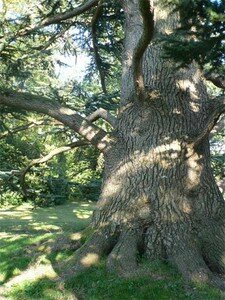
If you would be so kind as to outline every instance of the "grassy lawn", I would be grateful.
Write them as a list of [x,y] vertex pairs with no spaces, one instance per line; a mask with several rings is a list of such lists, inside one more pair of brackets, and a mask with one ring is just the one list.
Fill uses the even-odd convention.
[[225,296],[218,291],[207,287],[187,286],[174,269],[169,265],[157,262],[149,263],[143,261],[143,265],[152,272],[147,275],[131,279],[120,278],[106,272],[104,261],[99,265],[76,277],[72,278],[63,284],[58,280],[58,275],[54,267],[55,263],[62,262],[69,257],[74,252],[73,248],[82,236],[81,231],[88,225],[93,207],[92,203],[81,203],[73,203],[51,208],[40,208],[33,210],[31,206],[25,205],[16,208],[10,207],[0,209],[0,299],[31,300],[39,299],[44,300],[68,300],[73,299],[102,300],[151,299],[155,300],[172,299],[200,299],[204,300],[225,299]]
[[69,299],[66,291],[56,291],[53,280],[58,277],[52,266],[52,262],[57,262],[69,256],[73,251],[71,250],[72,246],[81,236],[80,232],[88,225],[93,208],[93,203],[79,203],[66,204],[62,206],[46,208],[38,208],[34,210],[31,205],[26,204],[15,208],[9,207],[0,209],[0,300],[6,291],[5,299],[60,299],[60,297],[65,296],[63,299]]

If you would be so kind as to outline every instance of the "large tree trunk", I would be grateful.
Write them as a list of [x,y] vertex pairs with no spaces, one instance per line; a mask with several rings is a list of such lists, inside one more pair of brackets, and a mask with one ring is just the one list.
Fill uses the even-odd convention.
[[[187,279],[203,282],[209,282],[225,290],[225,283],[217,274],[225,274],[225,231],[224,226],[225,204],[214,178],[210,164],[209,134],[220,114],[225,111],[224,106],[209,100],[199,67],[194,63],[183,69],[178,69],[174,62],[164,58],[163,43],[159,38],[175,29],[179,20],[178,16],[170,13],[167,8],[160,5],[161,0],[121,0],[126,18],[121,99],[121,105],[117,121],[104,110],[97,111],[86,119],[72,110],[37,96],[30,98],[30,94],[6,92],[0,95],[0,104],[26,109],[49,115],[74,130],[104,153],[105,168],[101,195],[92,220],[93,232],[85,244],[78,250],[70,268],[66,270],[66,275],[70,275],[96,263],[102,255],[108,254],[107,267],[122,274],[135,274],[138,269],[137,258],[139,253],[151,259],[170,259]],[[92,123],[99,117],[105,118],[115,129],[113,133],[109,134]],[[98,1],[89,1],[87,7],[96,5]],[[74,11],[75,15],[81,11],[79,9]],[[61,20],[68,14],[60,16]],[[154,19],[153,8],[154,1]]]
[[213,106],[208,98],[206,89],[197,65],[193,64],[179,71],[172,62],[163,60],[162,44],[157,42],[158,35],[173,29],[177,22],[175,17],[169,16],[165,9],[155,4],[156,23],[155,38],[144,55],[143,66],[145,93],[141,99],[135,91],[134,72],[132,61],[132,53],[137,45],[142,21],[137,1],[123,1],[126,15],[126,34],[122,86],[122,97],[119,117],[113,141],[105,153],[105,169],[101,196],[94,214],[92,224],[95,231],[82,250],[78,251],[76,264],[72,271],[91,265],[103,254],[108,253],[108,268],[123,274],[132,273],[137,270],[137,255],[139,251],[150,259],[170,259],[188,279],[212,283],[222,288],[225,286],[222,280],[211,272],[225,273],[224,201],[215,181],[210,164],[210,154],[208,136]]

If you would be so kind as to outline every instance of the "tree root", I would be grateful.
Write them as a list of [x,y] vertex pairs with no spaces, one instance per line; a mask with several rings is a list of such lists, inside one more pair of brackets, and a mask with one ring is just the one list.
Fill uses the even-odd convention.
[[225,231],[223,226],[216,225],[209,222],[208,226],[204,228],[204,232],[202,235],[202,250],[203,256],[205,260],[209,266],[212,271],[221,274],[225,274]]
[[225,281],[217,275],[212,272],[204,260],[202,255],[199,250],[196,244],[193,242],[181,240],[174,248],[171,256],[169,257],[174,264],[175,264],[179,271],[187,280],[197,284],[201,283],[205,283],[213,286],[221,290],[225,291]]
[[[212,273],[219,270],[221,274],[225,274],[225,257],[223,261],[225,241],[222,227],[209,225],[210,228],[214,228],[215,232],[211,231],[207,236],[207,229],[205,237],[200,231],[198,235],[193,235],[193,231],[177,231],[176,228],[168,233],[157,233],[156,229],[151,225],[143,235],[143,229],[131,228],[125,228],[112,232],[110,226],[101,227],[92,233],[90,237],[81,248],[77,250],[75,256],[59,267],[59,272],[63,280],[76,275],[90,267],[97,264],[102,256],[108,255],[107,264],[107,269],[121,276],[126,277],[140,276],[148,274],[152,277],[151,270],[138,265],[139,246],[145,244],[145,253],[150,260],[157,258],[160,255],[162,259],[168,258],[175,265],[186,280],[199,284],[209,284],[221,290],[225,291],[225,282],[218,274]],[[152,255],[155,250],[156,256]]]
[[107,265],[107,269],[112,272],[116,272],[118,274],[122,276],[129,276],[129,274],[135,273],[137,270],[138,266],[137,262],[138,244],[138,233],[140,234],[141,233],[135,230],[130,229],[121,233],[117,243],[116,245],[110,254],[108,258]]
[[160,236],[159,231],[153,223],[146,231],[145,234],[144,240],[145,240],[144,244],[145,244],[146,251],[146,255],[148,259],[152,260],[156,260],[164,258],[166,258],[166,254],[165,249],[161,235]]
[[102,256],[109,253],[113,247],[116,241],[115,236],[117,234],[111,234],[107,227],[97,229],[92,235],[85,243],[82,247],[77,250],[75,256],[63,263],[64,264],[57,267],[63,279],[69,278],[78,274],[90,267],[97,264]]

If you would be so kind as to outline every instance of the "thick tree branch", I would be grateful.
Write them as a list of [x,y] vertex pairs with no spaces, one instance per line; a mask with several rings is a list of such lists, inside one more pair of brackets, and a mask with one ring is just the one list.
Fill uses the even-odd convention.
[[143,68],[142,62],[144,54],[149,44],[153,37],[154,29],[154,12],[152,4],[151,5],[152,0],[139,0],[135,1],[127,0],[122,0],[125,17],[125,27],[126,35],[124,41],[123,65],[122,74],[122,82],[121,97],[123,103],[136,101],[137,100],[141,100],[146,98],[144,81]]
[[37,159],[32,160],[28,165],[28,166],[23,169],[20,173],[20,182],[24,195],[27,195],[27,186],[25,180],[26,175],[31,168],[36,165],[47,162],[55,156],[69,151],[77,147],[85,146],[89,145],[89,143],[84,141],[77,141],[64,146],[54,149],[47,154],[47,155]]
[[205,127],[202,131],[200,135],[193,140],[192,139],[191,143],[193,147],[197,147],[210,133],[214,127],[217,123],[217,122],[222,114],[225,113],[225,104],[219,104],[214,110],[211,114],[208,121],[205,126]]
[[44,97],[40,97],[36,95],[32,95],[27,93],[12,92],[8,92],[0,95],[0,105],[4,105],[14,107],[48,115],[59,121],[65,125],[72,129],[83,137],[100,150],[103,151],[107,146],[110,140],[109,136],[106,132],[90,122],[76,112],[71,109],[64,107],[57,103],[53,102],[49,99]]
[[93,46],[95,61],[97,68],[99,72],[102,89],[105,94],[107,94],[107,93],[104,70],[102,68],[102,64],[101,66],[102,61],[100,56],[98,48],[97,31],[97,24],[102,12],[103,8],[103,0],[100,0],[99,4],[93,16],[91,24],[92,30],[92,36]]
[[104,119],[107,122],[114,128],[116,124],[117,120],[116,117],[112,116],[108,111],[102,108],[100,108],[85,118],[89,121],[92,122],[94,122],[100,118]]
[[[82,14],[88,11],[92,8],[98,5],[99,0],[90,0],[73,9],[57,15],[46,18],[39,23],[37,24],[31,24],[31,25],[21,29],[17,32],[11,35],[3,37],[0,40],[0,53],[6,49],[6,48],[10,43],[15,41],[18,37],[22,37],[30,34],[34,32],[35,31],[50,25],[59,23],[66,20],[73,18]],[[51,43],[52,39],[48,41]]]
[[145,91],[144,86],[144,81],[142,69],[142,60],[144,53],[146,50],[153,37],[154,29],[154,11],[150,4],[150,0],[139,0],[139,9],[142,17],[143,25],[143,30],[142,34],[134,51],[133,58],[134,81],[136,92],[139,98],[143,98],[144,96]]
[[221,89],[225,90],[225,76],[220,74],[212,73],[205,73],[204,76],[206,79],[206,80],[210,81],[216,86]]
[[224,131],[225,127],[225,115],[223,115],[214,127],[212,131],[211,132],[211,136],[215,135],[221,132],[222,131]]
[[77,7],[72,10],[70,10],[60,14],[46,18],[38,24],[32,25],[31,26],[26,28],[21,31],[20,31],[18,35],[21,36],[29,34],[36,30],[37,30],[50,25],[59,23],[63,21],[67,20],[80,15],[85,12],[89,11],[89,10],[97,5],[98,5],[99,0],[89,0]]
[[51,37],[46,41],[38,46],[32,47],[33,50],[44,50],[50,47],[58,38],[62,37],[71,26],[71,24],[67,24],[61,31],[54,34],[51,34]]

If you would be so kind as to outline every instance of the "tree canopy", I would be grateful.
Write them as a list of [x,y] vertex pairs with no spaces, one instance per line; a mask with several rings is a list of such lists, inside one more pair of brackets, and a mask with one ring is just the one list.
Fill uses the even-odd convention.
[[[54,72],[52,57],[55,51],[75,55],[79,46],[91,59],[87,74],[92,77],[97,69],[103,92],[106,94],[110,74],[118,78],[120,66],[123,37],[123,25],[124,19],[120,1],[89,1],[85,2],[75,1],[68,2],[52,0],[41,2],[37,1],[29,2],[24,7],[23,2],[3,1],[1,16],[1,51],[2,73],[9,78],[17,76],[21,85],[26,79],[26,90],[30,79],[39,74],[31,74],[38,71],[33,67],[38,65],[43,71]],[[213,1],[171,0],[164,3],[171,6],[181,15],[181,24],[175,33],[170,33],[160,38],[165,41],[166,54],[183,65],[188,64],[195,59],[205,70],[208,76],[215,72],[223,79],[224,67],[224,16],[225,10],[223,1]]]
[[180,26],[175,33],[168,35],[168,43],[166,46],[167,54],[174,58],[182,64],[188,64],[195,60],[208,72],[216,72],[221,74],[221,77],[224,73],[224,59],[225,47],[224,43],[225,23],[225,6],[224,1],[193,1],[189,0],[173,1],[173,0],[168,3],[175,5],[175,11],[178,11],[181,16],[181,22]]

